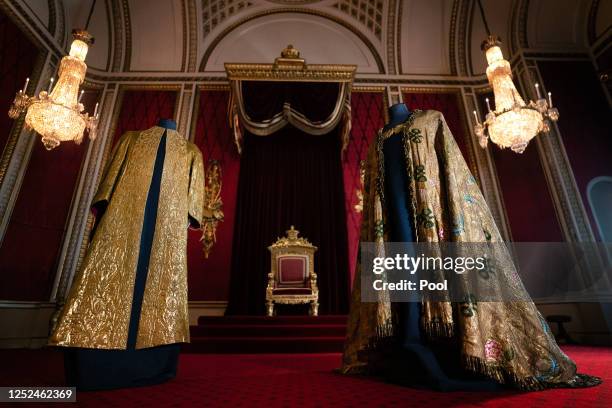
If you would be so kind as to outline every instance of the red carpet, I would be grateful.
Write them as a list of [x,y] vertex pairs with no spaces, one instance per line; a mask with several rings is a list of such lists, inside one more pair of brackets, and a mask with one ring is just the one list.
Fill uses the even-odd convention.
[[[612,348],[564,347],[568,354],[576,360],[582,371],[602,377],[605,384],[591,389],[564,389],[525,393],[511,391],[496,393],[438,393],[386,384],[373,379],[342,376],[331,371],[339,365],[340,354],[272,354],[244,355],[182,354],[178,378],[166,384],[150,387],[101,392],[77,393],[77,406],[94,407],[159,407],[187,407],[191,406],[222,407],[395,407],[403,406],[454,407],[480,406],[485,407],[540,407],[544,408],[565,407],[608,407],[612,398]],[[62,385],[62,359],[60,353],[47,350],[0,350],[1,365],[0,385]]]
[[200,317],[197,326],[190,326],[191,343],[183,348],[184,352],[199,353],[318,353],[341,352],[345,337],[347,316],[326,315],[317,317],[305,316],[277,316],[272,318],[261,316],[236,316]]

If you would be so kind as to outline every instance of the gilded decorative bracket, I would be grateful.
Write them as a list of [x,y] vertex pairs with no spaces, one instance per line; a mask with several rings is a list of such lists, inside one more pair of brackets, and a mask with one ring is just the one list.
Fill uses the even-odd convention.
[[224,220],[223,203],[221,199],[222,177],[222,173],[220,165],[217,160],[209,160],[206,173],[206,181],[204,202],[205,206],[202,227],[202,235],[201,240],[203,243],[203,250],[207,259],[216,241],[216,230],[219,222]]

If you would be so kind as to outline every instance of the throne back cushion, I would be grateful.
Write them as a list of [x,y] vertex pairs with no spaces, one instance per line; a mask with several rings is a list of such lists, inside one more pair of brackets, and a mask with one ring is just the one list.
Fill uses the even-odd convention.
[[303,287],[308,276],[308,258],[303,255],[281,255],[277,259],[278,287]]

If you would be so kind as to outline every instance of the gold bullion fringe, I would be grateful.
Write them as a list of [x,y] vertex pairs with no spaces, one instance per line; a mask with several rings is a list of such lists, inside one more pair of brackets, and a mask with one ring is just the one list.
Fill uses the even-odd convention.
[[453,323],[447,322],[448,323],[440,322],[435,322],[431,321],[429,322],[423,322],[422,325],[424,330],[429,337],[452,337],[454,334],[454,328]]
[[526,391],[533,391],[545,389],[545,385],[539,380],[534,377],[519,377],[514,373],[503,367],[496,365],[487,364],[482,358],[466,355],[462,355],[462,363],[465,368],[475,373],[484,375],[502,384],[511,383],[515,385],[520,389]]

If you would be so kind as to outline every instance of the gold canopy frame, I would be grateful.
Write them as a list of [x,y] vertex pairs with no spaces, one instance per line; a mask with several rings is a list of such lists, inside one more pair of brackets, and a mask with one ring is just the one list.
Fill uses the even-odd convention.
[[[233,131],[238,153],[242,153],[242,139],[243,127],[251,133],[260,136],[267,136],[274,133],[288,124],[292,125],[308,134],[317,135],[326,134],[342,122],[342,128],[340,134],[342,141],[342,153],[348,145],[351,126],[351,114],[350,97],[352,85],[357,65],[332,64],[307,64],[305,59],[301,58],[299,51],[289,44],[281,53],[281,56],[275,59],[274,63],[263,64],[259,63],[225,63],[225,69],[230,85],[230,96],[228,118],[230,127]],[[261,121],[256,121],[250,118],[245,109],[242,94],[242,81],[299,82],[339,83],[340,91],[334,108],[329,117],[321,121],[311,121],[299,112],[293,109],[289,103],[284,104],[282,110],[271,118]]]
[[355,75],[357,65],[337,64],[307,64],[305,59],[301,58],[299,51],[289,44],[281,53],[281,56],[275,59],[274,63],[225,63],[224,65],[228,80],[233,81],[251,80],[252,81],[281,81],[326,82],[343,82],[352,83]]

